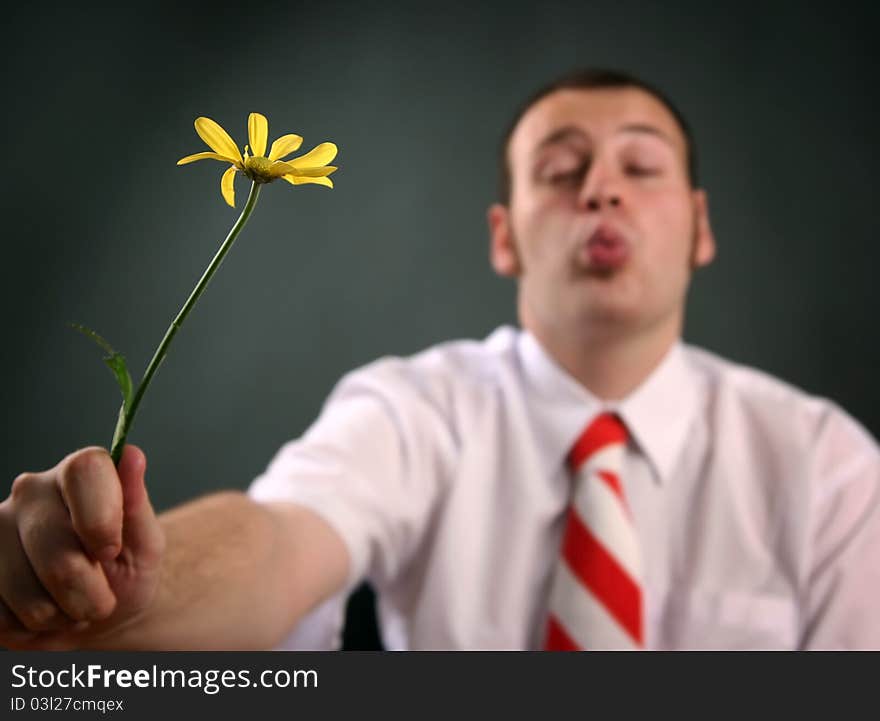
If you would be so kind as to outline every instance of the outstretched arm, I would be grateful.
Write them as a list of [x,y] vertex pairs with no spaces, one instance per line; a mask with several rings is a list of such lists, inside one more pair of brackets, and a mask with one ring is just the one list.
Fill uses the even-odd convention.
[[140,450],[128,446],[117,473],[105,450],[91,447],[72,454],[48,472],[19,476],[8,499],[0,505],[0,644],[12,648],[197,649],[268,648],[278,643],[304,613],[343,586],[348,572],[349,556],[341,537],[315,512],[290,503],[259,504],[238,492],[215,493],[156,516],[149,502],[143,480],[146,461]]

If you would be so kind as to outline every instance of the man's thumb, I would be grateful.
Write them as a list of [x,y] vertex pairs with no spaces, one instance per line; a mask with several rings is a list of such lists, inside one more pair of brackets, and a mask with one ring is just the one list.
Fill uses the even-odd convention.
[[141,449],[133,445],[125,445],[117,471],[121,480],[123,500],[123,547],[138,556],[160,555],[162,546],[162,535],[157,518],[150,502],[145,485],[146,458]]

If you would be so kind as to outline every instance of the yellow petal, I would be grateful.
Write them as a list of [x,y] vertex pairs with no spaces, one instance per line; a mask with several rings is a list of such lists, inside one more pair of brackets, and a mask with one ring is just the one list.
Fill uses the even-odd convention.
[[203,159],[213,159],[235,164],[236,160],[232,158],[212,152],[203,152],[187,156],[177,161],[177,165],[183,165]]
[[205,117],[198,117],[195,122],[195,127],[196,131],[205,143],[213,150],[219,154],[236,162],[241,162],[241,156],[235,143],[222,127],[214,121]]
[[289,134],[280,137],[273,142],[268,157],[269,160],[280,160],[291,153],[299,149],[303,140],[301,136],[293,134]]
[[312,177],[302,176],[286,175],[282,178],[293,185],[307,184],[312,183],[327,186],[325,187],[333,188],[333,182],[327,177]]
[[232,166],[226,171],[225,171],[221,179],[221,192],[227,204],[234,208],[235,207],[234,192],[234,181],[236,170],[236,166]]
[[248,121],[248,131],[250,144],[254,157],[260,157],[265,155],[268,133],[268,123],[266,117],[258,113],[250,113]]
[[269,169],[269,173],[275,178],[281,177],[288,174],[294,174],[298,171],[293,166],[286,162],[276,161],[272,163]]
[[271,172],[276,178],[285,175],[290,175],[304,177],[321,177],[330,175],[338,169],[336,166],[327,166],[298,168],[294,167],[289,163],[275,163],[271,168]]
[[297,168],[301,168],[323,166],[333,160],[337,153],[337,146],[329,142],[325,142],[320,144],[304,155],[288,161],[291,165]]

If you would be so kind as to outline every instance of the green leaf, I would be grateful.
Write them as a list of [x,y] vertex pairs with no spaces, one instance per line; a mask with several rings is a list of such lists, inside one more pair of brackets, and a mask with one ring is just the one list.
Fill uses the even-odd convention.
[[110,344],[96,332],[82,325],[70,323],[71,327],[90,338],[108,354],[103,359],[105,363],[110,369],[115,378],[123,396],[124,406],[127,410],[130,404],[133,388],[132,381],[123,356],[114,350]]

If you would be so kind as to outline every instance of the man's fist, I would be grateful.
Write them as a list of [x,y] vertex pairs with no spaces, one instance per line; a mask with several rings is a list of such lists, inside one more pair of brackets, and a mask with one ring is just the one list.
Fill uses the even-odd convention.
[[103,636],[133,619],[148,606],[156,592],[165,538],[144,486],[146,458],[138,448],[127,445],[117,470],[105,448],[84,448],[64,458],[54,469],[39,473],[25,473],[16,478],[9,497],[0,504],[0,646],[19,649],[72,648]]

